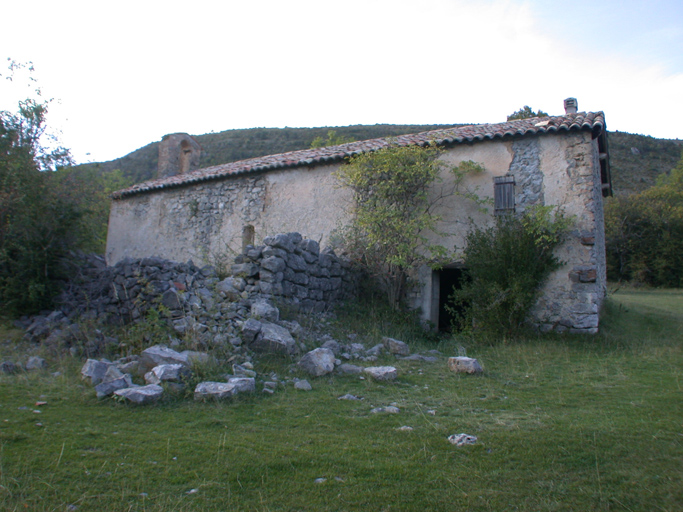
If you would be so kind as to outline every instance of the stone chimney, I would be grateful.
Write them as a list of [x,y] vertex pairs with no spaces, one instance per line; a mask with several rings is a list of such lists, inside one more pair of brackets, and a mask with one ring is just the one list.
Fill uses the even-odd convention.
[[576,114],[578,111],[578,102],[576,98],[568,98],[564,100],[564,106],[566,115],[567,114]]
[[159,146],[158,167],[157,178],[162,178],[179,174],[183,174],[198,168],[201,154],[201,146],[189,135],[185,133],[166,134],[162,139]]

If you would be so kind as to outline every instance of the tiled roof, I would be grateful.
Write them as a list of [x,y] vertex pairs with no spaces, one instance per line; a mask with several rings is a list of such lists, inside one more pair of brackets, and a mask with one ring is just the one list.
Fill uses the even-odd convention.
[[604,112],[581,113],[539,118],[532,118],[495,124],[483,124],[436,130],[388,138],[373,139],[320,148],[301,150],[249,159],[195,170],[191,172],[141,183],[115,193],[111,196],[116,199],[158,190],[225,178],[231,176],[310,165],[338,162],[357,154],[378,150],[393,145],[405,146],[412,145],[425,145],[434,142],[440,145],[452,145],[464,143],[567,131],[589,130],[598,136],[605,128]]

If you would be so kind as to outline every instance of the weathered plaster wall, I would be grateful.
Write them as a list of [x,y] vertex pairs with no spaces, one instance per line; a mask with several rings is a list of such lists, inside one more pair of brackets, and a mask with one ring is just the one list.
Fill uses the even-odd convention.
[[113,202],[110,217],[106,257],[110,266],[127,257],[148,257],[155,256],[178,261],[192,260],[198,264],[210,263],[223,255],[233,256],[241,252],[241,239],[243,226],[254,225],[256,243],[260,243],[268,235],[296,231],[308,238],[318,241],[325,247],[344,212],[350,198],[349,192],[336,187],[336,181],[332,174],[336,166],[320,166],[312,169],[307,167],[240,177],[134,196]]
[[[592,140],[590,132],[539,136],[503,142],[488,142],[470,146],[459,146],[444,157],[450,163],[456,164],[464,160],[471,160],[483,164],[486,171],[469,178],[462,186],[484,198],[493,198],[493,177],[508,174],[515,176],[515,191],[516,211],[521,212],[536,204],[561,206],[566,214],[573,218],[573,229],[568,241],[558,249],[558,258],[567,263],[551,275],[533,312],[537,324],[544,330],[571,330],[577,332],[597,332],[599,313],[605,295],[606,275],[602,196],[597,141]],[[448,237],[431,237],[431,242],[462,250],[465,237],[471,219],[479,226],[492,222],[492,216],[478,211],[473,203],[460,199],[456,202],[448,202],[435,211],[444,218],[439,229],[449,233]],[[438,304],[439,282],[428,267],[417,269],[414,277],[417,284],[409,297],[413,307],[422,309],[422,319],[436,324],[438,320]]]

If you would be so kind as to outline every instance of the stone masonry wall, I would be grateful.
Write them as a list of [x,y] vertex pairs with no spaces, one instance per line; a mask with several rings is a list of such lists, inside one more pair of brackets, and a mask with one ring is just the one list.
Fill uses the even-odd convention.
[[354,293],[356,277],[349,270],[347,262],[337,257],[331,249],[321,251],[316,241],[304,238],[298,232],[265,237],[263,246],[247,246],[246,254],[236,257],[236,264],[232,266],[233,276],[241,276],[246,279],[248,292],[258,292],[265,296],[278,297],[307,311],[322,312],[340,299],[348,297]]

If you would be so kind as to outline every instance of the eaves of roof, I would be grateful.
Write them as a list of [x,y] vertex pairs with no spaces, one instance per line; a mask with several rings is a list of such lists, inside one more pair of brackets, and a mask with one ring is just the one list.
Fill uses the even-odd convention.
[[125,197],[247,174],[304,166],[317,165],[339,162],[358,154],[375,151],[391,146],[427,145],[433,143],[446,146],[490,140],[511,138],[554,133],[585,130],[591,131],[596,138],[605,128],[604,112],[567,114],[568,115],[517,120],[503,123],[474,125],[436,130],[388,138],[373,139],[320,148],[308,149],[254,158],[195,170],[187,173],[140,183],[112,194],[113,199],[121,199]]

